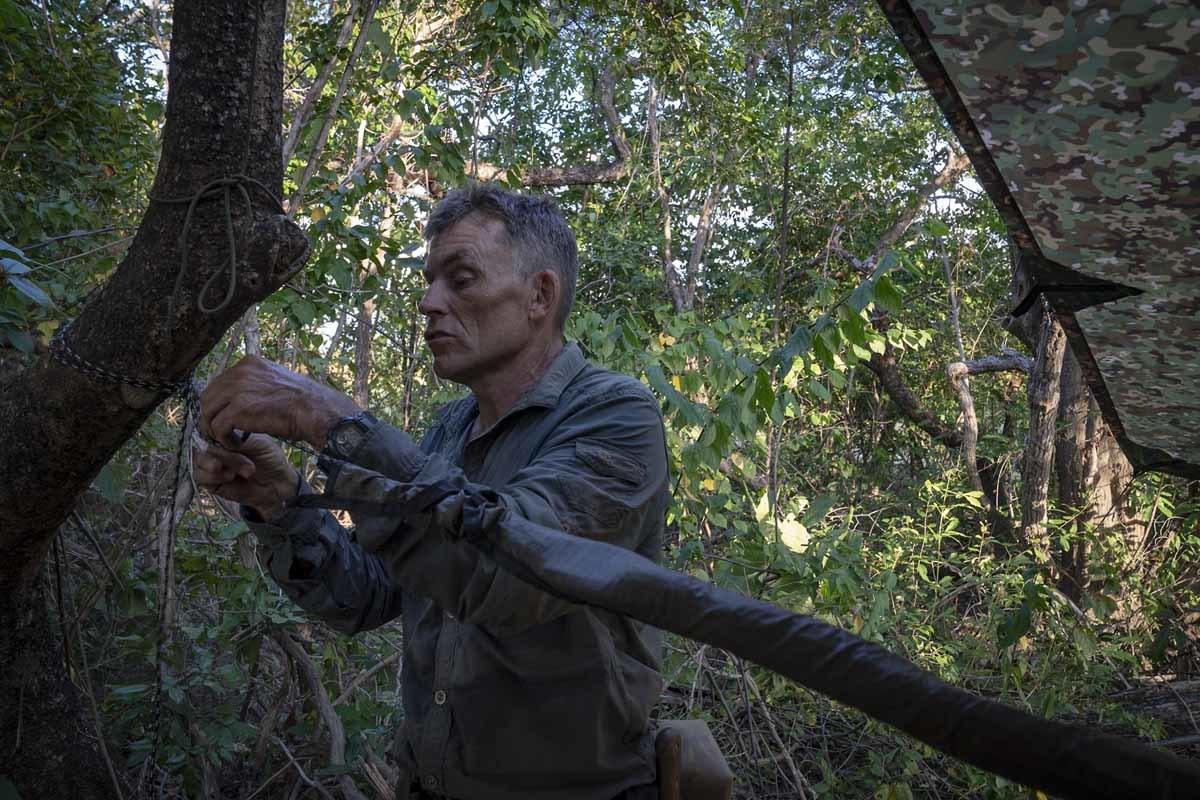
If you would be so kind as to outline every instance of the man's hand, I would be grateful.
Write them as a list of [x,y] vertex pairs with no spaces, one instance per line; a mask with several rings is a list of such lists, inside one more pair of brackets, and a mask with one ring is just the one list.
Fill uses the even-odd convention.
[[229,500],[254,508],[265,521],[277,516],[284,510],[286,502],[296,496],[298,477],[296,470],[289,464],[281,448],[266,435],[257,434],[251,436],[234,451],[213,446],[203,449],[193,448],[193,472],[197,485]]
[[235,451],[240,447],[233,430],[251,433],[262,433],[289,440],[306,442],[319,451],[324,447],[329,430],[341,418],[357,414],[361,409],[349,398],[312,380],[258,357],[248,356],[210,382],[201,396],[201,432]]

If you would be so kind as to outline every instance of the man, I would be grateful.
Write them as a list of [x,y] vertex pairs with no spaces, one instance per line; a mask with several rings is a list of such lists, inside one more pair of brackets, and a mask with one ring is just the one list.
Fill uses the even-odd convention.
[[[456,534],[454,515],[434,513],[407,519],[356,513],[353,535],[342,529],[328,513],[290,504],[306,487],[269,436],[305,441],[322,452],[329,495],[365,499],[386,497],[404,483],[454,482],[465,491],[491,491],[510,513],[578,535],[599,538],[658,559],[668,494],[665,442],[659,406],[641,382],[588,365],[576,344],[563,342],[563,327],[572,305],[577,267],[575,238],[552,202],[482,185],[451,193],[435,208],[427,225],[426,292],[419,306],[436,374],[468,386],[471,396],[445,406],[418,448],[404,433],[365,414],[348,397],[261,359],[248,358],[212,381],[202,397],[202,430],[222,445],[194,455],[197,483],[239,504],[260,543],[260,556],[275,580],[297,603],[347,635],[402,616],[404,629],[403,718],[396,751],[406,775],[399,796],[495,800],[641,800],[655,797],[654,741],[647,717],[661,690],[658,634],[629,619],[563,602],[516,579]],[[235,431],[254,432],[241,443]]]

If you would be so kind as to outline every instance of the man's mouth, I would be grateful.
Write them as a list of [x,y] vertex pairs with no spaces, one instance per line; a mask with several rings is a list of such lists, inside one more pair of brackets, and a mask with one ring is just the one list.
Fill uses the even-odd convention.
[[444,341],[453,338],[452,335],[444,332],[436,331],[428,331],[423,335],[428,344],[437,341]]

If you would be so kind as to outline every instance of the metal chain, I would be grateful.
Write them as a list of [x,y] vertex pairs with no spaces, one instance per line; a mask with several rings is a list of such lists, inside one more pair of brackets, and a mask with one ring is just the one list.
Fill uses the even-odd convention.
[[50,355],[59,362],[81,373],[111,384],[124,384],[169,395],[177,394],[184,396],[193,382],[191,373],[180,381],[170,382],[131,377],[117,372],[109,368],[88,360],[75,351],[65,340],[72,323],[66,323],[58,328],[51,340],[49,347]]

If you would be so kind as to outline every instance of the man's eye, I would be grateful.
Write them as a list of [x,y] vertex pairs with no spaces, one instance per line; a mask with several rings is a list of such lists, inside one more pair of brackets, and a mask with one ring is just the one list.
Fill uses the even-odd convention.
[[456,288],[463,288],[471,284],[474,280],[474,275],[468,272],[456,273],[451,281]]

